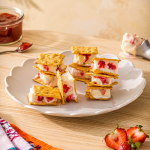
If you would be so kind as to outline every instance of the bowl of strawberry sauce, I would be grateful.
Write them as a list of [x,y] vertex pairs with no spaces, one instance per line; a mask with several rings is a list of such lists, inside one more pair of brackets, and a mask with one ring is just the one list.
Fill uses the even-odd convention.
[[22,27],[24,16],[24,12],[23,14],[22,10],[18,9],[19,8],[11,7],[1,6],[0,9],[0,45],[9,45],[15,43],[21,39],[22,37]]

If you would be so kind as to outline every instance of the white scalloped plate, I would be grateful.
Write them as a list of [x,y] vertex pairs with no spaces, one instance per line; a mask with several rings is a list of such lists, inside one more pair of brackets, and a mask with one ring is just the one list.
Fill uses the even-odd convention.
[[[29,93],[29,89],[34,85],[40,85],[32,80],[32,78],[37,74],[37,70],[33,69],[34,64],[33,63],[35,59],[33,58],[34,59],[29,59],[25,60],[21,66],[19,66],[15,67],[11,70],[10,75],[5,78],[6,90],[10,97],[17,102],[25,107],[39,111],[43,113],[56,116],[73,117],[79,117],[96,115],[105,113],[110,112],[114,110],[116,110],[132,102],[138,98],[141,95],[146,84],[146,80],[143,78],[143,74],[141,69],[135,68],[132,62],[127,60],[122,60],[119,64],[118,69],[119,67],[119,79],[116,80],[120,83],[117,85],[113,86],[111,99],[109,101],[89,100],[85,98],[86,85],[82,82],[76,81],[76,86],[79,99],[79,103],[72,102],[66,103],[66,105],[59,104],[58,106],[39,106],[29,105],[27,99],[27,94]],[[64,60],[66,65],[68,65],[72,63],[73,59],[73,54],[69,51],[65,51],[61,53],[65,55],[65,58]],[[102,55],[99,55],[99,57],[118,59],[118,57],[112,54],[106,54]],[[66,69],[71,70],[70,66]]]

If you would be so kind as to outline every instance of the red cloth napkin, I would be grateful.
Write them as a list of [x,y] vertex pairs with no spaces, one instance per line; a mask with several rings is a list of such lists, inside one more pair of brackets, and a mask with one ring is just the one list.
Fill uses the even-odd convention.
[[37,139],[36,138],[29,135],[23,131],[13,124],[9,124],[13,127],[12,128],[16,130],[19,135],[23,138],[29,143],[34,146],[34,149],[37,150],[62,150],[64,149],[56,148],[54,147],[45,143],[44,142]]

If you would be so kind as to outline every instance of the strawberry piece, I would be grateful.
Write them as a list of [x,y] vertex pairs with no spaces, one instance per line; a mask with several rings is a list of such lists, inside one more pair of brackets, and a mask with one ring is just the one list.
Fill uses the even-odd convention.
[[45,98],[42,96],[38,96],[37,99],[39,101],[41,101]]
[[99,78],[101,80],[102,84],[106,84],[104,83],[108,84],[107,79],[107,77],[98,76],[94,76],[95,78]]
[[67,93],[69,91],[70,87],[69,87],[65,84],[64,83],[63,88],[64,93]]
[[47,101],[49,102],[53,100],[55,98],[50,97],[46,97]]
[[62,72],[62,70],[58,67],[57,67],[56,71],[60,70],[58,71]]
[[67,102],[71,102],[70,101],[75,99],[74,95],[72,94],[73,95],[69,95],[66,99]]
[[89,68],[93,70],[94,66],[94,62],[92,60],[91,64],[91,68]]
[[100,69],[101,68],[105,68],[105,62],[101,60],[101,61],[98,62],[98,68]]
[[116,66],[114,65],[112,64],[114,63],[109,63],[107,64],[110,70],[116,70]]
[[106,89],[100,89],[101,94],[104,95],[106,93]]
[[49,71],[49,67],[47,65],[43,65],[43,68],[48,72]]
[[87,60],[88,62],[88,60],[91,55],[92,54],[79,54],[85,56],[85,59],[83,63],[85,63]]
[[40,79],[40,72],[38,72],[38,76]]
[[114,149],[118,149],[119,147],[122,143],[127,141],[127,137],[126,130],[122,128],[118,128],[118,127],[111,133],[106,135],[105,137],[105,141],[107,146]]
[[131,145],[127,143],[129,142],[126,142],[128,141],[124,142],[119,146],[117,150],[131,150]]
[[84,72],[80,72],[80,76],[83,76],[84,74]]
[[130,134],[132,140],[134,143],[138,142],[143,143],[145,141],[146,137],[148,137],[148,135],[146,135],[142,129],[141,130],[142,126],[140,125],[138,125],[134,127],[130,127],[127,131],[127,135],[128,139]]

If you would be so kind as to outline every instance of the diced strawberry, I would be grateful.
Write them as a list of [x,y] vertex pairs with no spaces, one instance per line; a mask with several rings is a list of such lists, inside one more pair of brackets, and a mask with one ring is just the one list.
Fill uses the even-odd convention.
[[132,145],[128,144],[127,140],[126,142],[123,142],[119,147],[117,150],[131,150],[131,146]]
[[83,76],[84,74],[84,72],[80,72],[80,76]]
[[63,88],[64,93],[67,93],[69,91],[70,87],[69,87],[65,84],[64,83]]
[[47,101],[49,102],[53,100],[55,98],[50,97],[46,97]]
[[101,60],[98,62],[98,68],[100,69],[101,68],[105,68],[105,62]]
[[87,60],[88,62],[88,60],[91,55],[92,54],[79,54],[85,56],[85,61],[83,62],[84,64]]
[[99,78],[101,80],[102,84],[106,84],[104,83],[108,84],[107,77],[99,76],[94,76],[94,78]]
[[58,71],[62,72],[62,70],[58,67],[57,67],[56,71],[60,70]]
[[112,64],[114,63],[109,63],[107,64],[110,70],[116,70],[116,66],[114,65]]
[[106,91],[106,89],[100,89],[101,94],[104,95],[105,95]]
[[146,137],[148,137],[148,135],[146,135],[142,129],[141,130],[142,126],[140,125],[138,125],[134,127],[130,127],[127,131],[127,135],[128,139],[130,134],[131,136],[131,138],[134,143],[138,142],[143,143],[145,141]]
[[94,67],[94,62],[92,60],[91,64],[91,68],[89,69],[93,69]]
[[122,143],[127,141],[127,137],[126,130],[122,128],[118,128],[118,127],[111,133],[106,135],[105,137],[105,141],[107,146],[114,149],[118,149],[119,147]]
[[40,77],[40,72],[38,72],[38,77]]
[[48,72],[49,71],[49,67],[47,65],[43,65],[43,68]]
[[45,98],[42,96],[38,96],[37,99],[39,101],[41,101]]
[[72,94],[73,95],[69,95],[66,99],[67,102],[71,102],[70,101],[75,99],[74,95]]
[[134,44],[134,40],[132,38],[129,42],[132,44]]
[[93,83],[96,84],[98,83],[94,81]]

